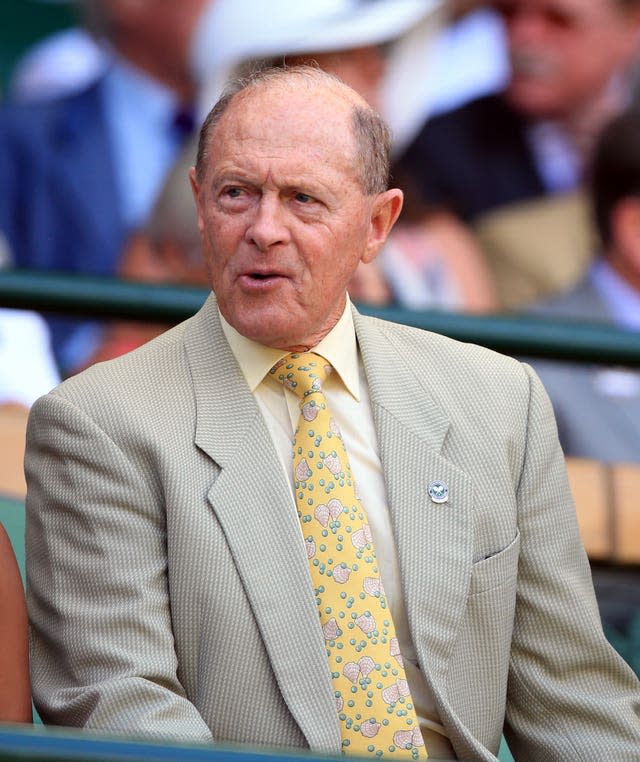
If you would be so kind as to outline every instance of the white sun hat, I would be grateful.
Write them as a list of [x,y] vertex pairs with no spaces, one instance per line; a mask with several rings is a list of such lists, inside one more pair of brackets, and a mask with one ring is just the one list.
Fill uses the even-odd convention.
[[427,75],[432,36],[442,27],[445,0],[213,0],[203,14],[192,42],[191,59],[194,74],[201,85],[200,116],[204,117],[230,80],[237,76],[240,67],[252,61],[294,54],[331,52],[373,45],[388,44],[387,68],[381,90],[381,111],[392,129],[394,150],[399,151],[410,141],[425,119],[426,111],[424,82]]

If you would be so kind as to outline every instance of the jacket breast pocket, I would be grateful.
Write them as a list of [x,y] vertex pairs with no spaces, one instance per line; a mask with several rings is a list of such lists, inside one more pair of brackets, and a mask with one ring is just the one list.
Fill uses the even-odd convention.
[[470,596],[477,595],[489,590],[502,587],[517,576],[520,542],[520,535],[518,531],[515,537],[504,549],[489,557],[476,562],[473,566],[469,592]]

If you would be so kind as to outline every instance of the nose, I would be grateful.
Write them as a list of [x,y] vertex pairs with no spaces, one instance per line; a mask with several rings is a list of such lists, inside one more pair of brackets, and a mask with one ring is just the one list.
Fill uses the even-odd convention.
[[521,44],[535,42],[546,38],[550,32],[556,31],[556,27],[562,28],[562,22],[551,16],[551,11],[529,7],[526,3],[519,3],[518,0],[511,2],[505,2],[502,10],[502,14],[506,27],[509,40],[512,44],[517,43]]
[[277,195],[264,194],[254,209],[254,213],[246,232],[246,240],[257,247],[261,251],[265,251],[276,245],[289,243],[290,235],[286,220],[286,213]]

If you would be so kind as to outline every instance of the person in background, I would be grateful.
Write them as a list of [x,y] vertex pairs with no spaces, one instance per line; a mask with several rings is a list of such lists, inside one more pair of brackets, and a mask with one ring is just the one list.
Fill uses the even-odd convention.
[[0,722],[17,723],[27,723],[32,721],[32,710],[29,671],[27,614],[21,577],[11,543],[4,527],[0,523],[0,710]]
[[[631,331],[640,331],[640,110],[633,108],[612,121],[605,129],[596,147],[590,179],[590,200],[600,237],[601,249],[583,281],[569,292],[535,306],[531,312],[546,317],[612,324]],[[540,375],[554,405],[561,441],[566,454],[592,458],[608,462],[640,462],[640,372],[631,369],[536,360],[533,364]]]
[[533,371],[516,360],[432,333],[362,316],[350,304],[346,289],[359,262],[373,262],[401,210],[403,192],[389,186],[390,132],[360,95],[317,67],[266,69],[230,88],[203,123],[195,167],[190,171],[202,243],[214,292],[195,316],[126,356],[92,366],[37,402],[31,410],[25,466],[28,482],[26,538],[35,704],[44,722],[134,734],[378,758],[495,760],[503,728],[515,758],[575,761],[605,756],[631,762],[640,746],[640,683],[604,639],[549,401]]
[[428,121],[405,153],[403,165],[429,203],[446,205],[466,221],[476,219],[480,214],[506,204],[546,194],[573,190],[582,179],[600,129],[617,113],[625,109],[631,98],[633,66],[637,61],[640,29],[640,2],[636,0],[497,0],[495,6],[504,19],[511,68],[509,81],[503,91],[480,98]]
[[[589,257],[582,249],[563,250],[562,264],[556,275],[553,258],[545,254],[555,248],[552,238],[527,234],[528,224],[517,234],[519,215],[530,216],[542,202],[544,215],[550,199],[561,199],[580,188],[598,134],[611,117],[625,109],[632,99],[640,30],[640,2],[636,0],[498,0],[493,4],[504,20],[510,63],[510,78],[502,91],[478,98],[428,121],[397,163],[398,181],[411,185],[426,203],[448,209],[464,221],[482,229],[485,252],[496,279],[501,302],[510,308],[576,284],[587,266]],[[490,227],[507,225],[511,219],[515,230],[506,252],[503,247],[495,251],[489,244],[497,239]],[[566,204],[566,226],[584,218],[579,204]],[[564,257],[573,257],[573,266],[568,269]]]
[[[16,267],[102,275],[115,275],[125,238],[146,219],[163,180],[191,128],[195,84],[188,57],[191,34],[208,0],[184,0],[178,4],[151,0],[84,0],[83,8],[91,17],[92,30],[108,40],[109,65],[86,88],[72,91],[58,97],[17,103],[8,101],[0,107],[0,228],[7,237]],[[55,356],[64,375],[80,367],[95,348],[98,331],[96,324],[59,318],[50,320]]]

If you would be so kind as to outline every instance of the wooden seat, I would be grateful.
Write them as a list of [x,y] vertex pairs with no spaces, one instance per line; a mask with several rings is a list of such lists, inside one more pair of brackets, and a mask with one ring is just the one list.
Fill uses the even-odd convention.
[[23,469],[23,464],[25,445],[25,437],[28,414],[28,410],[23,406],[12,404],[0,405],[0,494],[23,498],[26,493],[26,487]]
[[584,544],[590,559],[619,564],[640,564],[640,510],[637,505],[640,494],[640,464],[608,463],[585,458],[567,457],[566,460],[570,484],[576,505],[577,515]]

